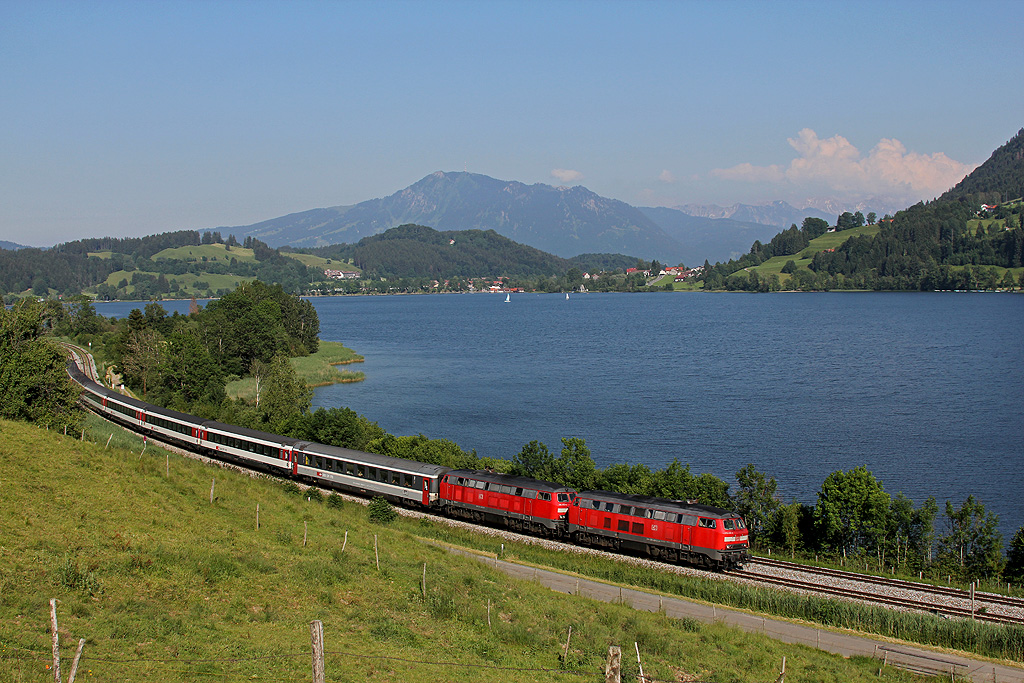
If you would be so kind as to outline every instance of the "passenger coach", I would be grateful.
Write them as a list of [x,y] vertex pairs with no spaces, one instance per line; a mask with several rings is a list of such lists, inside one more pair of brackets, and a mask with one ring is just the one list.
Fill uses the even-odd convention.
[[310,442],[304,442],[295,446],[293,474],[319,485],[325,485],[348,490],[366,495],[380,495],[397,502],[429,506],[438,500],[440,477],[451,468]]

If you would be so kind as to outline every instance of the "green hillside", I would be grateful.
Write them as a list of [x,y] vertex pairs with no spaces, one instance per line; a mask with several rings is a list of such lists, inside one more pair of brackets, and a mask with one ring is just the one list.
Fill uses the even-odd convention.
[[[309,680],[309,621],[324,622],[329,681],[508,681],[563,680],[558,670],[576,671],[565,680],[599,680],[608,645],[640,643],[646,673],[657,680],[726,680],[740,683],[773,680],[783,655],[792,679],[835,682],[915,679],[886,667],[876,679],[877,660],[849,660],[719,626],[706,626],[552,592],[533,583],[514,580],[474,560],[453,556],[420,536],[446,537],[446,525],[402,518],[390,528],[370,523],[365,507],[336,498],[308,500],[296,487],[208,466],[141,444],[139,438],[94,419],[86,442],[20,423],[0,422],[3,440],[0,476],[6,487],[0,504],[0,678],[16,681],[51,681],[48,599],[57,598],[63,668],[66,673],[78,638],[87,639],[78,680],[240,681],[245,680]],[[624,657],[623,681],[636,678],[636,662]],[[569,626],[573,632],[567,658],[560,658]],[[421,591],[424,564],[427,578],[426,596]]]
[[782,269],[788,261],[793,260],[798,268],[808,269],[815,254],[821,252],[838,247],[851,237],[870,236],[877,234],[880,227],[876,224],[846,230],[827,233],[811,240],[808,246],[795,255],[774,256],[757,266],[747,268],[745,272],[755,271],[761,275],[773,274],[780,278],[780,283],[784,289],[787,282],[791,278],[790,274],[782,273]]
[[152,260],[156,261],[163,260],[173,260],[189,262],[215,262],[220,261],[227,262],[234,261],[252,263],[256,261],[254,250],[236,246],[230,247],[221,243],[205,244],[191,245],[165,249],[160,251],[153,255]]

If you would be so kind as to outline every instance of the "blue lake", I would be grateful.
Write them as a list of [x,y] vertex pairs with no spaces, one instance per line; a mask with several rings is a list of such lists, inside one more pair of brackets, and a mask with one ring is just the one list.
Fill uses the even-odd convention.
[[[1000,517],[1005,539],[1024,523],[1024,295],[988,294],[819,293],[815,294],[651,294],[517,295],[451,295],[315,298],[323,339],[340,341],[365,356],[366,382],[318,388],[313,406],[349,406],[391,432],[449,439],[481,455],[512,458],[529,440],[541,440],[557,453],[562,437],[583,437],[600,467],[614,462],[645,463],[656,470],[674,459],[732,482],[735,472],[749,462],[778,480],[782,497],[812,503],[827,473],[865,464],[893,495],[899,490],[919,502],[929,495],[958,504],[971,492]],[[132,307],[122,303],[97,305],[103,315],[124,315]],[[168,311],[187,311],[188,301],[162,303]]]

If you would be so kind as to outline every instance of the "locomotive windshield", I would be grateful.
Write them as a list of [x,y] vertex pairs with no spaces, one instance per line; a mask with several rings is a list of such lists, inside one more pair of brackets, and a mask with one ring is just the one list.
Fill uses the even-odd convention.
[[557,501],[560,502],[570,502],[570,495],[567,493],[558,493],[557,496]]

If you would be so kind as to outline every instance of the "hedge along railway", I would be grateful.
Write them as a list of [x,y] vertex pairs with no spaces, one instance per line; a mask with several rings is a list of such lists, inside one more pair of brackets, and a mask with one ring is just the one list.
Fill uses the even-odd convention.
[[[84,402],[90,410],[129,429],[247,469],[365,496],[380,495],[423,512],[459,517],[472,524],[489,523],[507,527],[498,533],[527,542],[579,552],[581,548],[554,540],[565,537],[563,521],[572,515],[578,524],[572,537],[580,545],[591,545],[626,554],[669,555],[663,546],[653,550],[641,539],[618,544],[615,540],[640,526],[640,534],[657,523],[664,527],[671,510],[679,510],[679,523],[685,513],[717,521],[720,551],[710,548],[697,553],[670,555],[668,559],[734,570],[746,557],[746,544],[731,551],[732,562],[720,561],[737,532],[738,516],[720,509],[668,501],[604,492],[575,493],[557,484],[493,473],[465,471],[316,444],[218,423],[160,408],[125,397],[90,380],[81,368],[94,375],[90,356],[78,348],[68,370],[74,380],[85,388]],[[835,596],[934,614],[969,617],[973,613],[958,603],[964,596],[947,593],[943,599],[928,601],[896,594],[908,589],[889,580],[768,560],[758,562],[764,565],[773,563],[777,575],[737,571],[726,574],[702,574],[706,577],[733,578],[746,583],[826,596]],[[512,487],[508,494],[530,486],[535,508],[531,519],[513,510],[515,499],[506,493],[492,506],[468,504],[490,486],[498,494],[501,486]],[[1019,602],[1005,603],[998,616],[990,612],[986,593],[980,600],[983,611],[974,610],[975,619],[1004,624],[1024,624],[1024,611]],[[352,475],[359,471],[358,487],[337,484],[330,475],[329,458],[371,461],[381,472],[371,470],[369,464],[341,470]],[[688,573],[699,571],[652,560],[633,559],[661,570]],[[865,580],[875,584],[886,581],[885,591],[863,588]],[[619,531],[601,536],[601,527],[614,528]],[[299,465],[297,451],[312,459]],[[584,515],[598,516],[589,528]],[[446,497],[459,505],[438,505]],[[724,529],[725,521],[732,520],[732,530]],[[525,531],[533,536],[521,536],[514,531]],[[587,548],[588,553],[603,552]]]

